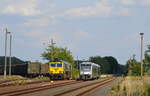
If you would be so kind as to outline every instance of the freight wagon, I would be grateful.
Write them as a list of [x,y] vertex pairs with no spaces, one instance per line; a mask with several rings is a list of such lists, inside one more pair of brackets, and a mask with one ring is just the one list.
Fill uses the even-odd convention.
[[27,66],[25,70],[27,72],[26,75],[28,77],[36,77],[43,76],[41,77],[45,76],[49,76],[48,71],[49,73],[49,64],[43,64],[39,62],[29,62],[28,61]]
[[26,68],[27,72],[27,76],[30,77],[36,77],[40,75],[40,69],[41,63],[39,62],[28,62],[27,65],[27,70]]
[[49,64],[41,64],[40,75],[41,76],[49,76]]
[[[25,76],[27,73],[27,69],[26,71],[27,67],[27,64],[13,64],[11,67],[11,74],[14,75],[18,75]],[[4,73],[4,65],[0,65],[0,75],[3,75]],[[9,74],[9,66],[7,66],[6,69],[7,69],[6,73]]]
[[[27,62],[23,64],[12,64],[11,71],[12,75],[19,75],[27,77],[33,77],[44,76],[48,76],[49,64],[43,64],[39,62]],[[0,75],[3,75],[4,73],[4,65],[0,65]],[[9,72],[9,66],[7,66],[7,75]]]

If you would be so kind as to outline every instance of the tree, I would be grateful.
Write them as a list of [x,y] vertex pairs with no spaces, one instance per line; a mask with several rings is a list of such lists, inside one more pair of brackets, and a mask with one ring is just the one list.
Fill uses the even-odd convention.
[[124,75],[122,74],[127,75],[127,70],[126,65],[119,64],[118,66],[118,70],[117,74],[119,74]]
[[99,56],[91,56],[93,57],[89,57],[89,61],[90,61],[94,63],[99,64],[101,68],[99,69],[101,69],[101,73],[105,74],[109,74],[109,68],[110,70],[109,65],[109,63],[107,62],[108,61],[103,58]]
[[141,72],[141,68],[140,63],[135,60],[136,59],[129,59],[127,62],[128,71],[128,75],[139,76]]
[[119,65],[117,59],[111,56],[107,56],[109,57],[104,57],[104,59],[105,59],[109,62],[110,70],[109,69],[110,73],[115,74],[119,73],[118,72]]
[[72,74],[72,78],[74,78],[74,79],[79,77],[79,70],[75,68],[74,60],[72,54],[67,48],[63,48],[55,46],[53,46],[49,45],[45,52],[42,53],[43,60],[44,59],[45,59],[49,61],[52,61],[57,59],[58,60],[62,60],[68,62],[72,65],[72,69],[71,74]]
[[[90,56],[89,61],[99,64],[101,67],[101,73],[106,74],[118,74],[118,72],[123,72],[121,71],[122,70],[118,71],[119,65],[117,59],[115,59],[115,58],[111,56],[103,57],[97,56],[93,56],[95,57],[91,57]],[[119,67],[124,68],[122,66]]]
[[145,52],[144,67],[144,71],[147,73],[150,73],[150,53],[149,55],[150,49],[150,45],[148,45],[148,48]]
[[72,64],[74,64],[74,60],[72,54],[67,48],[63,48],[55,46],[53,46],[49,45],[45,52],[43,53],[42,54],[43,59],[50,60],[48,61],[53,61],[55,59],[63,60],[68,62]]
[[[19,64],[25,64],[25,61],[22,60],[16,57],[11,57],[12,61],[12,65]],[[0,56],[0,66],[3,66],[5,62],[5,57],[4,56]],[[7,56],[7,64],[8,66],[9,59]]]

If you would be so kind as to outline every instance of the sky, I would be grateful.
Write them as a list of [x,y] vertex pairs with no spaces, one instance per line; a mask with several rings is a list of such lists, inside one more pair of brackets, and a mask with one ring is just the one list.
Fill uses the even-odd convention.
[[49,43],[52,38],[57,46],[63,47],[67,47],[72,53],[75,59],[78,57],[79,59],[83,60],[83,59],[87,60],[91,56],[112,56],[116,58],[120,64],[125,64],[128,59],[134,54],[136,55],[136,59],[139,60],[140,56],[140,37],[139,33],[144,31],[144,50],[146,50],[146,46],[150,43],[150,0],[0,0],[0,55],[4,57],[4,53],[5,27],[11,32],[13,37],[12,44],[12,55],[26,61],[39,61],[44,62],[41,55]]

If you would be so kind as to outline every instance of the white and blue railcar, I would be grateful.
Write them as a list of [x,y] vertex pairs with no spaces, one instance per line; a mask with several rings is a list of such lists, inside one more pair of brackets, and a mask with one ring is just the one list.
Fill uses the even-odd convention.
[[84,62],[80,63],[80,79],[83,80],[97,79],[99,78],[100,74],[100,66],[97,64],[90,62]]

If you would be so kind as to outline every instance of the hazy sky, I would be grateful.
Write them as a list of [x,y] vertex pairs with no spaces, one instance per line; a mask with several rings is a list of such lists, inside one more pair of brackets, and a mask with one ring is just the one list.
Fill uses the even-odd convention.
[[94,56],[98,55],[103,57],[104,56],[113,56],[117,58],[119,62],[123,64],[134,54],[136,54],[136,57],[139,61],[140,53],[140,38],[139,33],[144,31],[145,35],[144,37],[145,39],[144,45],[146,50],[146,45],[150,43],[150,0],[0,0],[0,55],[4,55],[4,28],[8,28],[12,32],[13,36],[13,56],[18,57],[23,60],[30,60],[34,61],[37,60],[42,61],[40,55],[44,50],[52,37],[58,46],[67,47],[72,52],[74,57],[79,57],[79,59],[86,59],[90,56]]

